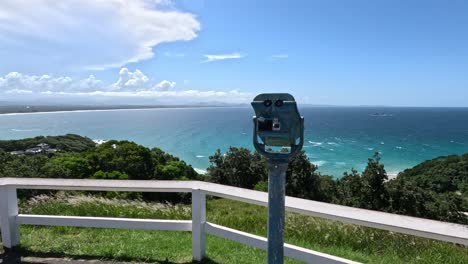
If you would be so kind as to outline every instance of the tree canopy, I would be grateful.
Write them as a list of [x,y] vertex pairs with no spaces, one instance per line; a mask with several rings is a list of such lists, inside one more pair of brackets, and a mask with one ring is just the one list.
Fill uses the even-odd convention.
[[[37,137],[32,139],[0,141],[0,177],[13,177],[84,178],[118,180],[185,180],[196,179],[245,188],[266,191],[268,178],[265,160],[259,153],[243,148],[232,147],[224,154],[219,149],[209,158],[210,164],[206,175],[198,175],[190,165],[158,148],[150,149],[132,142],[113,140],[97,146],[90,139],[74,135],[52,137]],[[368,160],[365,170],[361,173],[353,169],[338,179],[318,173],[318,166],[311,163],[305,152],[301,151],[298,155],[290,159],[286,175],[286,194],[290,196],[362,208],[459,223],[468,224],[468,218],[464,212],[468,212],[468,155],[440,157],[420,164],[399,174],[395,179],[389,180],[384,166],[378,153]],[[30,155],[11,155],[10,151],[32,146],[40,143],[46,143],[63,150],[57,153]],[[147,193],[131,196],[175,202],[188,201],[189,196],[181,194],[153,193]],[[37,191],[21,191],[21,195],[33,194]],[[110,198],[121,194],[107,193]]]
[[[466,159],[467,155],[442,158],[426,162],[402,173],[395,179],[389,180],[384,166],[378,153],[368,160],[365,170],[361,173],[353,169],[349,172],[345,172],[342,178],[337,179],[317,172],[318,167],[311,163],[304,151],[290,160],[286,176],[286,195],[361,208],[408,215],[458,223],[468,223],[468,217],[463,213],[468,211],[466,189],[466,180],[463,175],[467,174]],[[218,149],[210,159],[211,164],[208,170],[207,179],[213,182],[264,191],[268,191],[267,173],[263,157],[244,148],[237,148],[231,147],[224,155]],[[444,169],[449,171],[445,174]]]
[[[0,148],[0,177],[53,178],[74,178],[83,179],[87,178],[98,179],[123,180],[127,179],[138,180],[181,180],[198,179],[199,176],[192,167],[179,159],[157,148],[150,149],[129,141],[120,141],[112,140],[98,146],[90,140],[79,136],[71,135],[52,137],[39,137],[32,139],[5,141],[1,142],[7,150],[32,146],[45,142],[51,146],[61,146],[61,151],[54,154],[20,155],[13,155]],[[172,194],[144,194],[143,198],[163,200],[174,202],[186,200],[186,195]],[[25,195],[39,193],[35,191],[24,191]],[[106,196],[113,197],[118,196],[117,194],[108,192]],[[125,196],[126,197],[141,197],[141,195]]]
[[0,149],[2,149],[6,152],[21,150],[34,147],[41,143],[47,143],[50,147],[58,149],[65,152],[81,152],[86,151],[92,148],[96,145],[91,139],[77,135],[73,134],[68,134],[61,136],[40,136],[32,138],[21,139],[17,140],[0,140]]

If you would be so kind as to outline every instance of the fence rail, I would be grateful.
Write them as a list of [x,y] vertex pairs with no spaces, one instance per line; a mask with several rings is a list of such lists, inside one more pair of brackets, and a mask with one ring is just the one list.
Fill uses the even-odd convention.
[[[266,193],[234,187],[197,181],[142,181],[122,180],[46,179],[0,178],[0,224],[4,248],[10,248],[19,245],[20,240],[19,225],[63,226],[138,229],[148,229],[192,232],[192,254],[194,260],[201,260],[206,254],[206,234],[210,234],[265,250],[267,242],[266,238],[210,223],[206,221],[206,195],[215,196],[260,205],[266,206],[268,198]],[[70,190],[105,191],[150,192],[192,192],[192,220],[161,220],[91,217],[33,215],[18,214],[17,189]],[[463,225],[373,211],[319,202],[291,197],[286,197],[286,210],[302,214],[353,224],[397,232],[427,238],[461,244],[468,245],[468,227]],[[310,263],[357,263],[342,258],[291,245],[285,243],[285,255],[295,259]]]

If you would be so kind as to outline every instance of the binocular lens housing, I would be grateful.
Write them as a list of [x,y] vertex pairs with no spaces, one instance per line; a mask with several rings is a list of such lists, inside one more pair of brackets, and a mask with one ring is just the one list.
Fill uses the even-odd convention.
[[[284,101],[280,99],[275,101],[275,106],[278,107],[282,107],[284,105]],[[272,101],[268,99],[263,102],[264,106],[269,107],[272,105]]]
[[284,105],[284,101],[282,100],[278,100],[275,102],[275,106],[278,107],[282,107]]
[[284,159],[295,155],[302,148],[303,140],[303,119],[300,115],[294,97],[289,94],[282,93],[272,94],[261,94],[255,97],[252,103],[255,112],[254,123],[254,146],[260,153],[268,157],[280,158]]

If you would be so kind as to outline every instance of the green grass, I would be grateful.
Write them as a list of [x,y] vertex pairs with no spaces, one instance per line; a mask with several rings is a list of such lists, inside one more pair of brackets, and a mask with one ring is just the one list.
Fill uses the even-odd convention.
[[[77,259],[102,259],[137,262],[166,263],[191,263],[191,234],[186,232],[150,231],[84,228],[21,226],[21,251],[28,256],[66,257]],[[296,214],[288,213],[285,234],[286,242],[292,244],[366,263],[468,263],[468,248],[446,243],[367,228],[333,222]],[[190,207],[183,205],[176,206],[121,200],[109,200],[101,198],[78,196],[60,196],[52,198],[45,196],[21,203],[21,213],[40,214],[121,217],[164,219],[191,219]],[[266,237],[266,208],[223,199],[208,200],[207,221]],[[212,236],[207,236],[207,260],[203,263],[265,263],[266,255],[264,251]],[[285,263],[300,263],[288,258]]]

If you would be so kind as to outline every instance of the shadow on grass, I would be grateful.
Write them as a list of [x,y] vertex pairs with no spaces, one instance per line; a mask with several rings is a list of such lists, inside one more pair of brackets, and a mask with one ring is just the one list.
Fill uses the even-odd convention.
[[[114,258],[107,256],[74,255],[61,252],[37,252],[19,247],[12,250],[5,250],[0,256],[0,264],[20,263],[27,264],[48,264],[71,263],[77,263],[72,260],[80,260],[80,263],[86,264],[88,260],[93,263],[100,263],[98,261],[106,263],[127,262],[169,264],[190,264],[194,263],[203,264],[217,264],[219,263],[207,258],[200,262],[195,261],[187,262],[173,262],[168,260],[156,259],[140,259],[129,257],[122,257],[122,256]],[[31,258],[34,260],[22,260],[22,258]],[[66,259],[63,262],[59,259]],[[49,259],[47,260],[40,260],[42,259]],[[34,259],[37,258],[37,261]]]

